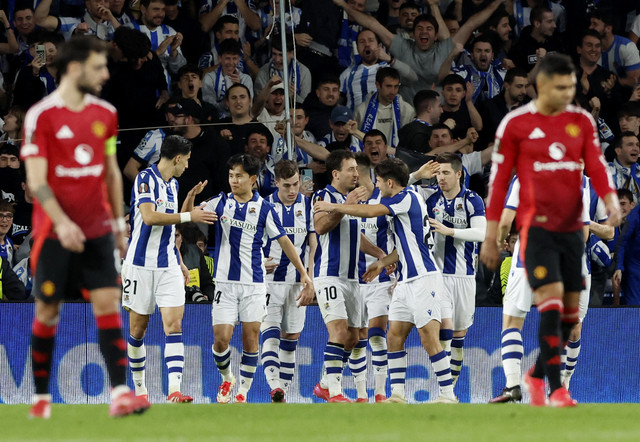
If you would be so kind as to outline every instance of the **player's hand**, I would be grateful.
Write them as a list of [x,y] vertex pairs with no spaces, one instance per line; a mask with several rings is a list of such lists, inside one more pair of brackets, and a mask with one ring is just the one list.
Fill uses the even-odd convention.
[[393,263],[385,267],[385,271],[387,275],[390,275],[394,273],[397,267],[396,263]]
[[74,28],[73,34],[80,35],[81,35],[85,34],[90,31],[90,28],[88,23],[84,22],[83,23],[79,23],[75,29]]
[[362,279],[366,282],[370,282],[376,278],[382,271],[384,268],[383,264],[379,261],[376,261],[370,265],[362,276]]
[[114,236],[115,244],[120,254],[121,259],[125,258],[128,247],[128,237],[126,234],[127,232],[122,231],[120,232],[114,232]]
[[486,238],[482,244],[480,252],[480,260],[491,270],[495,271],[497,267],[499,260],[499,251],[497,241]]
[[304,33],[296,33],[294,37],[298,46],[306,47],[310,46],[309,45],[313,40],[313,39],[310,34]]
[[414,171],[414,177],[416,180],[429,179],[433,178],[439,169],[441,164],[433,160],[431,160],[421,166],[415,173]]
[[433,218],[429,218],[429,223],[433,230],[436,232],[446,236],[454,236],[454,232],[453,228],[448,227],[443,224],[435,219]]
[[279,264],[279,262],[273,261],[273,257],[267,257],[264,261],[265,269],[267,274],[273,273]]
[[345,204],[356,204],[361,201],[365,201],[368,190],[364,186],[360,186],[349,192],[345,200]]
[[188,192],[187,197],[187,198],[192,197],[194,197],[202,192],[208,183],[208,180],[203,181],[205,182],[200,181]]
[[614,289],[619,290],[621,286],[622,272],[621,270],[616,270],[613,275],[612,278],[612,285]]
[[191,216],[191,221],[197,223],[214,224],[218,219],[217,213],[210,211],[205,211],[202,206],[198,206],[200,207],[195,208],[190,212]]
[[296,298],[297,304],[298,307],[310,305],[315,298],[315,290],[312,281],[308,275],[304,274],[301,278],[301,281],[303,285],[303,289],[300,293]]
[[315,202],[314,207],[313,205],[314,213],[323,212],[332,212],[338,204],[331,203],[326,201],[318,200],[320,201]]
[[190,280],[189,270],[188,269],[184,263],[181,263],[180,265],[182,273],[183,273],[184,283],[185,286],[189,284]]
[[84,249],[84,245],[86,238],[79,226],[69,219],[67,219],[54,227],[55,232],[61,244],[64,248],[77,253],[81,253]]

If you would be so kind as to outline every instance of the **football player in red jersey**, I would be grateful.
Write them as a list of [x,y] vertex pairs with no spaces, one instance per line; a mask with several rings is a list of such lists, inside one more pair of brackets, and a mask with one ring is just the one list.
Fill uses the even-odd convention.
[[579,160],[584,159],[586,174],[591,178],[598,195],[603,198],[609,217],[609,224],[617,225],[620,221],[620,209],[618,199],[600,149],[597,128],[591,116],[583,109],[570,105],[575,95],[576,85],[575,69],[568,56],[554,54],[546,56],[540,64],[536,80],[539,98],[507,114],[497,130],[491,177],[491,189],[487,211],[487,234],[481,250],[481,260],[490,268],[495,269],[499,255],[496,237],[498,224],[506,193],[514,168],[521,182],[520,201],[518,220],[526,270],[540,315],[539,341],[540,354],[535,365],[525,376],[525,385],[529,388],[532,406],[544,406],[547,402],[544,378],[548,379],[550,390],[549,405],[559,407],[576,406],[575,402],[561,383],[561,352],[572,328],[578,321],[578,300],[585,279],[581,273],[581,260],[584,249],[584,238],[582,230],[581,165]]
[[149,408],[140,404],[126,384],[126,345],[122,336],[119,304],[120,286],[115,257],[116,244],[122,254],[125,248],[122,190],[122,179],[116,158],[117,115],[114,107],[96,97],[109,76],[105,44],[94,37],[74,37],[62,47],[55,61],[61,79],[57,90],[33,106],[25,116],[24,139],[21,155],[25,163],[28,183],[36,198],[33,211],[34,242],[31,261],[34,272],[35,317],[32,328],[32,358],[36,393],[30,417],[49,418],[51,397],[48,388],[54,343],[61,302],[74,292],[76,280],[89,291],[97,325],[99,346],[104,357],[112,387],[110,416],[122,416]]

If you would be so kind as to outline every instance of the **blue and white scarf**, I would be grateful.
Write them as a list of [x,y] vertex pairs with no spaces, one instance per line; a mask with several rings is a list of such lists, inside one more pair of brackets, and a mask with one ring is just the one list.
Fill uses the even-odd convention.
[[[368,104],[361,129],[365,134],[375,127],[379,104],[378,96],[378,92],[375,92],[371,97]],[[401,123],[400,99],[397,94],[392,103],[393,109],[393,118],[391,139],[388,141],[392,147],[396,147],[398,143],[398,133]]]

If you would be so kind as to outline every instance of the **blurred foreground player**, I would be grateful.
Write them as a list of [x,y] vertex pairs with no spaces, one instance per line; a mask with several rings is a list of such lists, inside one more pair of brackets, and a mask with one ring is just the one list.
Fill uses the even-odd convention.
[[87,288],[96,319],[99,345],[105,360],[112,388],[110,415],[116,417],[144,411],[145,405],[137,400],[126,384],[126,346],[122,336],[119,303],[120,285],[114,257],[116,245],[122,255],[125,249],[122,191],[122,178],[116,159],[117,114],[112,106],[96,97],[109,76],[107,68],[106,48],[102,42],[92,37],[77,37],[67,42],[59,52],[55,62],[61,79],[58,89],[30,109],[25,118],[25,140],[20,153],[26,165],[27,181],[36,198],[33,211],[34,242],[31,260],[35,276],[33,290],[36,299],[35,314],[32,330],[32,356],[36,393],[30,417],[49,418],[51,397],[48,390],[53,349],[61,302],[70,296],[75,287],[72,283],[76,277],[83,288]]
[[552,54],[544,58],[540,64],[536,82],[539,98],[507,115],[498,128],[493,156],[490,199],[487,210],[487,235],[481,251],[481,259],[489,268],[496,269],[499,257],[497,237],[498,223],[514,168],[519,177],[521,186],[518,222],[528,278],[540,313],[540,325],[539,332],[540,354],[535,365],[525,376],[524,382],[531,394],[531,406],[542,406],[546,405],[545,376],[548,380],[550,389],[549,405],[556,407],[568,407],[577,405],[561,382],[561,353],[571,330],[579,318],[579,295],[584,286],[581,262],[584,246],[581,216],[582,212],[581,159],[597,193],[603,198],[611,225],[620,222],[619,203],[599,145],[597,128],[591,116],[583,109],[569,105],[575,96],[576,79],[574,66],[568,56]]

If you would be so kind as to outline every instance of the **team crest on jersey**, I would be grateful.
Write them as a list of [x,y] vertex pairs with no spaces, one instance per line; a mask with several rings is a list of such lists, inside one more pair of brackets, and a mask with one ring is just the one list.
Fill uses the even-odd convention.
[[249,214],[255,214],[256,212],[256,211],[255,207],[251,207],[249,210]]
[[581,131],[579,127],[580,126],[578,126],[574,124],[569,124],[565,127],[565,131],[570,137],[574,138],[578,137]]
[[298,210],[296,214],[296,217],[301,217],[303,214],[302,210]]
[[43,283],[40,288],[41,292],[44,296],[50,297],[54,295],[56,290],[56,288],[55,284],[51,281],[48,280],[44,282]]
[[85,166],[89,164],[93,158],[94,152],[93,154],[93,150],[90,145],[84,144],[80,144],[75,148],[74,153],[74,159],[81,165]]
[[547,268],[543,266],[537,266],[534,270],[534,277],[539,280],[543,279],[547,276],[548,272]]
[[463,205],[464,204],[460,203],[456,206],[456,210],[461,210],[463,209]]
[[106,132],[106,126],[103,122],[99,121],[94,121],[91,126],[91,130],[94,135],[99,138],[103,138],[105,136]]

